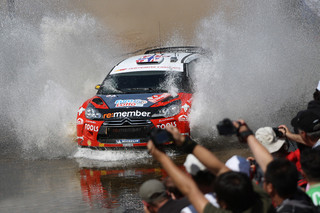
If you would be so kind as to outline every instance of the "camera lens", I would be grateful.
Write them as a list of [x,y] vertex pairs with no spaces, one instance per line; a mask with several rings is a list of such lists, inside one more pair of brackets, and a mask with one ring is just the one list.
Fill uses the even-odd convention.
[[279,130],[277,127],[274,127],[273,130],[275,133],[277,138],[278,137],[280,138],[283,137],[283,133],[280,131]]

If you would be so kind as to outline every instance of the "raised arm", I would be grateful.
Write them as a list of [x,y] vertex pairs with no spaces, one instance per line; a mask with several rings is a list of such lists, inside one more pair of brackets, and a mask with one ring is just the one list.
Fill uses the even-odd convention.
[[181,192],[185,195],[195,208],[198,212],[203,212],[204,209],[208,202],[208,201],[198,188],[196,184],[192,179],[192,178],[175,165],[173,161],[164,153],[160,151],[156,148],[151,140],[150,140],[147,145],[149,152],[154,158],[155,159],[160,162],[160,163],[164,169],[172,179],[174,183]]
[[185,146],[185,143],[195,143],[192,145],[190,144],[189,146],[194,146],[187,150],[188,153],[192,153],[207,169],[217,176],[225,172],[230,171],[230,169],[222,162],[210,151],[204,147],[192,141],[186,141],[187,138],[179,133],[178,129],[174,127],[167,127],[166,130],[170,132],[173,135],[175,142],[176,145],[181,147]]
[[292,133],[288,128],[286,125],[281,125],[277,128],[279,128],[279,132],[280,131],[290,140],[306,145],[306,144],[303,140],[301,136],[298,134]]
[[[263,172],[265,172],[268,164],[273,160],[272,156],[269,152],[255,137],[251,131],[252,134],[250,134],[250,130],[243,120],[237,120],[239,121],[233,123],[236,128],[238,129],[239,135],[239,140],[247,143],[255,159],[261,168]],[[246,133],[248,134],[243,134]]]

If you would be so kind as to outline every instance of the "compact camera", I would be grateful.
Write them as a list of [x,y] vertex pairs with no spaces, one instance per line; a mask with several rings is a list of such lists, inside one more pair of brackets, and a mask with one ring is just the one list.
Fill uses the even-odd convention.
[[276,127],[274,127],[272,128],[276,135],[276,137],[280,138],[284,136],[282,132],[278,130],[280,129]]
[[167,142],[173,141],[173,137],[171,133],[170,133],[166,130],[158,128],[155,128],[151,130],[150,134],[150,138],[156,146],[162,145],[163,144]]
[[233,123],[230,119],[226,118],[224,119],[217,124],[217,128],[219,135],[232,135],[236,134],[236,130],[237,131],[233,124]]

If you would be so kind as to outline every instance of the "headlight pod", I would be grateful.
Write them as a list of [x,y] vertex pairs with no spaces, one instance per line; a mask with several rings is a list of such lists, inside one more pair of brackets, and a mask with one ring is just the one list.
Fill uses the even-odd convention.
[[173,103],[175,104],[171,104],[162,108],[157,112],[152,115],[152,117],[171,117],[176,115],[180,112],[181,108],[181,104],[180,101],[178,102]]
[[85,117],[88,119],[93,120],[97,119],[101,119],[102,117],[101,113],[91,104],[89,104],[85,111]]

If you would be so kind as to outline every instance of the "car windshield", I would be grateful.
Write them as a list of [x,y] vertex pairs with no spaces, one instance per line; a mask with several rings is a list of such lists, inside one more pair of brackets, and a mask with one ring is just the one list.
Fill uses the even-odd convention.
[[139,72],[131,72],[118,74],[108,75],[102,84],[97,94],[104,95],[110,94],[131,93],[153,93],[168,92],[173,88],[178,91],[182,89],[183,85],[182,84],[185,77],[182,72],[154,71],[141,71]]

